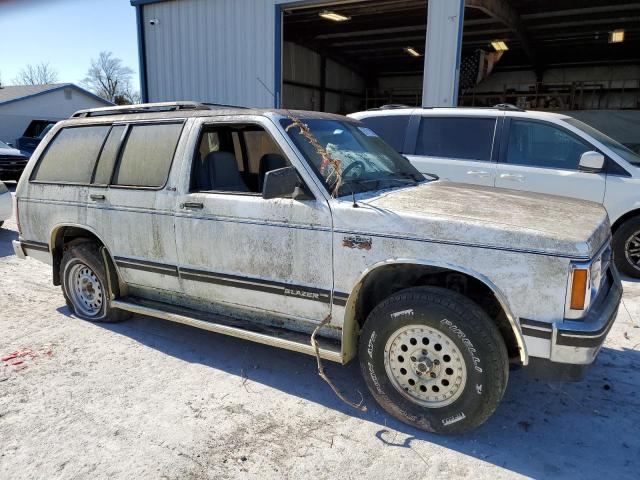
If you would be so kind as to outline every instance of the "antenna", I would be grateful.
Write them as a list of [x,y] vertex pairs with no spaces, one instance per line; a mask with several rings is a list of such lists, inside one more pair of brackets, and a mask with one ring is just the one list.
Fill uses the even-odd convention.
[[264,88],[273,98],[276,105],[276,107],[280,107],[278,99],[275,93],[269,89],[267,85],[259,78],[261,77],[256,77],[257,80]]

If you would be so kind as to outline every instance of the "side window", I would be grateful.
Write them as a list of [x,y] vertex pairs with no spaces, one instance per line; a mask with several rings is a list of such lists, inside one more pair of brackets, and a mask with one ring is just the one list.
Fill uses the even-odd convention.
[[105,185],[109,184],[114,167],[117,160],[117,156],[122,137],[127,127],[123,125],[113,126],[110,132],[100,154],[94,175],[92,184]]
[[390,116],[374,116],[362,119],[361,121],[375,132],[393,148],[400,153],[404,153],[404,142],[408,125],[410,119],[410,115],[394,115]]
[[67,127],[59,131],[46,149],[31,177],[32,180],[45,182],[90,183],[97,157],[110,129],[110,125],[103,126]]
[[157,123],[155,124],[135,124],[130,126],[129,132],[111,183],[116,185],[160,188],[166,183],[177,144],[183,127],[183,123]]
[[579,159],[583,152],[593,150],[593,148],[566,131],[552,125],[543,123],[523,120],[512,119],[510,127],[506,159],[506,163],[530,166],[565,169],[578,169]]
[[427,117],[422,118],[419,130],[415,154],[420,155],[445,158],[484,161],[490,161],[494,137],[496,118],[462,117]]
[[217,191],[256,194],[261,193],[266,172],[290,165],[271,136],[263,129],[256,125],[233,125],[206,125],[203,129],[194,159],[191,181],[191,191]]

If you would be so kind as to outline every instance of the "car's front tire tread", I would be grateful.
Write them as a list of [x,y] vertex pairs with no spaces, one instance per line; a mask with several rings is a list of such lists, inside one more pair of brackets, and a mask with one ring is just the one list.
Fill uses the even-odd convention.
[[[484,423],[496,409],[504,394],[508,380],[509,366],[507,349],[498,328],[488,315],[475,303],[457,292],[437,287],[416,287],[397,292],[380,303],[370,314],[363,328],[360,340],[359,353],[362,372],[369,389],[380,405],[387,411],[400,420],[425,430],[437,433],[459,433],[470,430]],[[389,312],[405,311],[409,305],[415,310],[421,309],[423,314],[434,315],[433,311],[448,312],[447,315],[481,353],[483,379],[481,384],[484,388],[479,400],[471,398],[471,408],[465,411],[465,419],[453,423],[445,424],[444,418],[448,418],[461,410],[456,406],[470,402],[464,397],[476,394],[469,375],[467,380],[468,384],[460,397],[450,405],[440,408],[427,408],[412,402],[399,394],[385,375],[386,384],[381,395],[378,389],[382,384],[380,378],[385,371],[379,359],[375,374],[378,385],[373,379],[369,364],[372,359],[368,350],[373,332],[393,331],[393,327],[387,327],[390,321]],[[390,335],[383,335],[382,339],[378,341],[380,345],[385,344]],[[398,323],[395,328],[402,324]]]

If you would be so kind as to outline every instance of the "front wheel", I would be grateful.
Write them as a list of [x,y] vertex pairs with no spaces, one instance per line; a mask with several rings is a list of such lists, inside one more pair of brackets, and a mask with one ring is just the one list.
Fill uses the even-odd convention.
[[613,236],[612,247],[615,265],[619,271],[629,276],[636,278],[640,278],[640,217],[632,217],[624,222],[616,231]]
[[401,291],[387,298],[371,312],[362,330],[359,347],[359,356],[362,373],[369,389],[379,404],[389,413],[400,420],[421,429],[437,433],[461,433],[481,425],[496,409],[504,393],[508,377],[508,354],[499,330],[485,312],[473,302],[460,294],[446,289],[434,287],[419,287]]

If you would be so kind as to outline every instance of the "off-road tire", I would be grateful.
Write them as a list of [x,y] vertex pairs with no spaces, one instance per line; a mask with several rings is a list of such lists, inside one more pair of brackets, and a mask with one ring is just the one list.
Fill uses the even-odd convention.
[[632,217],[619,226],[613,236],[612,243],[614,262],[618,270],[625,275],[636,278],[640,278],[640,266],[636,266],[632,262],[628,260],[626,253],[627,244],[630,238],[640,232],[640,217]]
[[[114,323],[125,320],[130,316],[129,312],[117,309],[111,308],[111,300],[108,292],[106,271],[100,248],[95,242],[86,241],[65,247],[60,267],[60,275],[62,291],[68,307],[74,314],[80,318],[94,322]],[[83,265],[88,268],[95,276],[100,285],[102,295],[100,308],[92,315],[85,313],[82,308],[75,304],[76,295],[72,294],[71,287],[70,271]],[[113,273],[111,277],[112,286],[116,289],[117,279]]]
[[[383,300],[369,315],[363,327],[359,342],[359,357],[362,374],[369,389],[380,406],[400,421],[430,432],[445,434],[461,433],[479,426],[491,416],[502,399],[508,380],[508,354],[503,338],[493,321],[477,304],[460,294],[443,288],[433,287],[417,287],[400,291]],[[408,397],[411,393],[402,394],[387,372],[385,365],[385,347],[402,328],[417,325],[446,336],[464,359],[466,379],[457,398],[451,397],[451,404],[435,408],[427,407]]]

